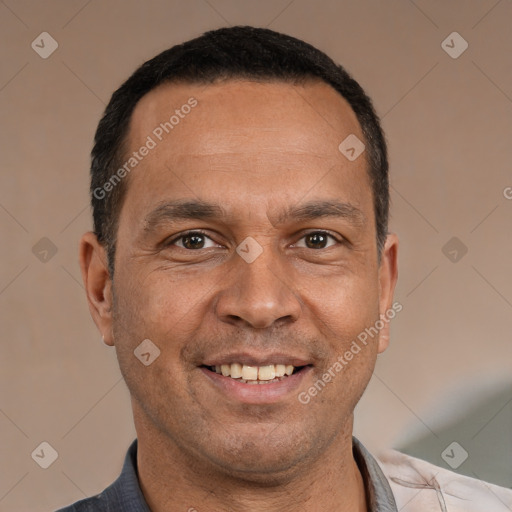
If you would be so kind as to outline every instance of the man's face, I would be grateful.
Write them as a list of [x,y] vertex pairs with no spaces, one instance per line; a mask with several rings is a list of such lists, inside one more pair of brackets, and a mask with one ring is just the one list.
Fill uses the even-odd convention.
[[[232,81],[209,86],[164,85],[145,96],[134,110],[128,139],[129,153],[143,146],[150,134],[157,144],[129,175],[125,200],[120,215],[116,250],[112,331],[120,366],[132,396],[136,426],[162,434],[186,456],[229,473],[271,475],[318,459],[338,436],[350,434],[353,410],[373,371],[377,353],[385,348],[386,340],[374,338],[306,405],[298,399],[348,350],[352,341],[390,306],[393,281],[388,268],[395,252],[386,249],[379,266],[372,195],[364,154],[350,162],[337,147],[351,133],[363,140],[361,129],[349,105],[325,83],[293,84]],[[160,142],[152,132],[192,97],[198,102]],[[147,338],[161,350],[159,357],[146,367],[133,352]],[[258,372],[266,379],[283,366],[293,365],[296,373],[265,384],[252,381]],[[246,381],[214,372],[222,364],[237,376],[242,371]],[[176,202],[199,202],[203,206],[175,209]]]

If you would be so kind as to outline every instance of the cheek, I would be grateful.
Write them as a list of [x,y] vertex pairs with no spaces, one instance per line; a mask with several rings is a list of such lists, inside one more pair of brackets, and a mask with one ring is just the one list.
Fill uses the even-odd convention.
[[379,298],[378,287],[370,277],[373,273],[369,272],[361,277],[340,277],[327,280],[322,292],[309,293],[310,301],[309,307],[313,322],[324,336],[329,347],[329,355],[321,364],[315,377],[321,381],[317,387],[321,387],[326,383],[324,398],[334,404],[344,404],[340,411],[354,408],[370,379],[376,362],[378,342],[378,334],[369,335],[367,329],[371,328],[379,318]]
[[[344,275],[334,276],[314,282],[305,283],[303,287],[303,296],[308,302],[308,306],[313,316],[313,320],[326,335],[327,339],[335,338],[345,341],[357,337],[359,333],[374,323],[379,317],[379,290],[375,279],[369,278],[373,273],[369,270],[360,276],[353,275]],[[322,324],[326,328],[321,328]]]
[[[180,325],[184,326],[186,322],[179,323],[178,319],[183,318],[183,304],[179,299],[175,300],[164,291],[167,287],[147,282],[138,286],[133,282],[123,290],[118,289],[114,310],[114,335],[116,352],[120,369],[132,396],[153,420],[157,421],[162,408],[167,411],[177,407],[185,392],[180,355]],[[147,352],[149,357],[143,357]],[[144,360],[150,364],[145,365]]]
[[171,279],[165,272],[155,272],[141,278],[133,277],[137,274],[132,272],[132,278],[125,281],[129,283],[123,290],[119,290],[119,294],[122,298],[117,309],[120,314],[119,319],[123,324],[131,325],[134,331],[147,337],[160,337],[166,333],[171,333],[179,329],[180,325],[190,322],[196,308],[205,292],[205,282],[186,278],[186,276],[175,276]]
[[[131,278],[122,280],[123,276],[119,276],[123,286],[116,287],[115,293],[114,322],[114,337],[117,355],[122,373],[135,394],[138,395],[137,389],[142,386],[149,390],[149,380],[157,383],[159,378],[173,386],[173,382],[183,378],[182,366],[183,362],[182,351],[189,341],[194,339],[196,333],[205,317],[205,313],[203,305],[205,284],[184,279],[172,280],[161,273],[151,273],[137,279],[135,272],[130,272]],[[134,353],[140,344],[148,338],[157,349],[158,358],[148,366],[144,366]],[[168,368],[164,375],[160,374],[163,368]]]
[[172,286],[167,285],[163,280],[159,283],[146,284],[140,293],[144,298],[144,303],[138,314],[143,315],[148,328],[153,334],[165,332],[178,327],[180,321],[184,320],[190,308],[189,299],[186,294],[184,296],[176,291]]

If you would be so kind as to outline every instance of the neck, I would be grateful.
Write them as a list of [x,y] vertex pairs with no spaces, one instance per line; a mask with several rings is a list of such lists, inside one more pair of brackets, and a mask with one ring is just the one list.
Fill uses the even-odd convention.
[[367,512],[363,480],[352,454],[352,417],[347,429],[339,434],[324,453],[298,467],[289,468],[285,473],[260,475],[230,474],[223,468],[216,467],[212,462],[183,449],[161,432],[153,428],[140,418],[136,419],[138,438],[137,464],[141,489],[152,512],[176,511],[257,512],[315,512],[319,510],[335,510],[339,512]]

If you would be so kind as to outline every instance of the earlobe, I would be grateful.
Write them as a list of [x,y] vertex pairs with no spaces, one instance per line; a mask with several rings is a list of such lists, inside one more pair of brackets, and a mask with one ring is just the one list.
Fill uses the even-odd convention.
[[379,354],[383,352],[388,348],[389,344],[389,324],[386,324],[386,325],[379,333],[378,352]]
[[95,234],[91,232],[87,232],[82,237],[80,241],[79,257],[82,276],[91,315],[102,336],[105,343],[112,346],[114,343],[112,332],[112,282],[109,275],[106,249],[98,240]]
[[382,353],[389,345],[390,331],[390,317],[389,312],[392,311],[392,306],[395,288],[398,276],[398,238],[396,234],[390,233],[386,239],[385,245],[382,251],[379,273],[379,278],[380,294],[379,301],[380,317],[384,324],[379,334],[378,353]]

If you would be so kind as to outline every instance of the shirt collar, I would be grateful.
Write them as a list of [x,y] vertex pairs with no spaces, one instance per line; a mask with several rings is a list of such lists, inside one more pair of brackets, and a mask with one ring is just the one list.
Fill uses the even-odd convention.
[[387,479],[376,461],[357,438],[353,437],[353,454],[363,479],[364,484],[368,510],[370,512],[397,512],[397,506],[391,488]]
[[129,448],[126,456],[121,474],[115,482],[97,497],[105,501],[108,506],[107,511],[111,510],[110,505],[114,505],[115,512],[151,512],[144,497],[139,484],[137,468],[137,440],[136,438]]
[[[398,512],[391,488],[379,465],[358,439],[353,436],[353,454],[362,476],[365,488],[366,498],[369,512]],[[145,500],[139,485],[137,469],[137,440],[135,440],[128,450],[120,477],[107,489],[102,494],[109,493],[109,497],[118,503],[120,512],[151,512]]]

